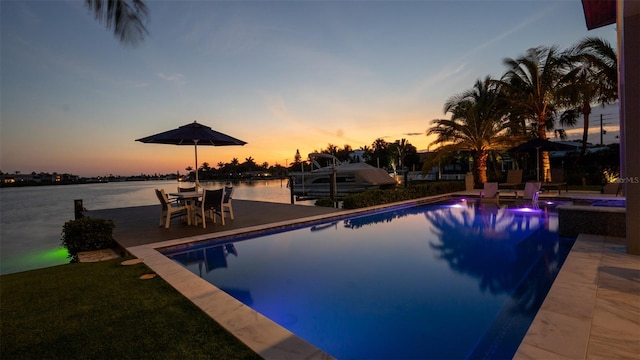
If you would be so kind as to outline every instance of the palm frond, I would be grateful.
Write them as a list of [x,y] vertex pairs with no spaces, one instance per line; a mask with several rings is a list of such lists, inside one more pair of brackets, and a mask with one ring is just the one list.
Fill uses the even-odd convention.
[[145,26],[145,21],[148,14],[148,10],[143,0],[85,0],[85,5],[94,16],[97,21],[105,24],[108,30],[113,29],[114,36],[124,45],[133,46],[137,45],[142,42],[148,33]]

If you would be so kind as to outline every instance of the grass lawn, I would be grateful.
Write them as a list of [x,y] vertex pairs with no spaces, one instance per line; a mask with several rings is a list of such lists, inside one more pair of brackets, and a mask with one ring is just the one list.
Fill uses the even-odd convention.
[[94,263],[77,263],[0,276],[0,353],[3,359],[169,359],[261,359],[257,355],[159,277],[148,280],[138,279],[141,275],[152,272],[143,264],[125,266],[119,265],[126,257],[112,260]]

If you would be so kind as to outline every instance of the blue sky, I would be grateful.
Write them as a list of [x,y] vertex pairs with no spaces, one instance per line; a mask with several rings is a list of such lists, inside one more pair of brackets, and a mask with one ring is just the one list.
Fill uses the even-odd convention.
[[1,26],[1,77],[0,170],[7,172],[67,172],[85,176],[185,172],[186,166],[193,166],[193,148],[139,143],[133,140],[196,121],[249,143],[242,147],[199,147],[199,162],[216,163],[251,157],[258,163],[283,164],[299,150],[303,155],[331,144],[359,148],[381,137],[390,142],[404,138],[419,149],[427,149],[431,140],[425,134],[432,119],[445,117],[441,109],[447,98],[471,87],[477,78],[504,74],[503,58],[520,56],[529,48],[541,45],[571,46],[586,36],[601,36],[616,46],[615,25],[587,32],[580,0],[530,1],[190,1],[147,1],[149,10],[148,37],[136,48],[122,47],[109,31],[89,15],[82,1],[0,1]]

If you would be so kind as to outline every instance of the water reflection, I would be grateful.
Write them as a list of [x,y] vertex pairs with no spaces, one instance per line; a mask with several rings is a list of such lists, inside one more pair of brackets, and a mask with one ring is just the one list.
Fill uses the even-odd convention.
[[199,277],[203,276],[203,270],[208,273],[218,268],[228,268],[227,256],[231,255],[238,256],[238,253],[233,243],[226,243],[228,244],[219,245],[198,249],[181,251],[172,254],[168,257],[179,262],[186,266],[190,266],[197,264],[199,271]]
[[[552,227],[552,214],[549,207],[534,208],[528,207],[511,207],[488,203],[461,201],[436,208],[423,206],[397,209],[344,220],[343,227],[356,230],[366,226],[391,222],[397,219],[413,215],[422,215],[426,220],[424,232],[430,248],[434,250],[438,259],[446,261],[450,268],[459,273],[478,279],[478,285],[481,291],[486,291],[496,295],[503,294],[512,295],[518,311],[531,314],[536,312],[543,300],[569,249],[570,244],[566,244],[562,248],[560,240]],[[313,226],[310,231],[336,227],[336,222]]]
[[[229,266],[227,258],[231,255],[238,258],[238,252],[233,242],[219,245],[206,247],[198,249],[187,249],[183,251],[175,252],[167,257],[182,264],[187,267],[198,266],[198,273],[201,278],[206,277],[205,275],[217,269],[223,269]],[[249,290],[231,287],[219,287],[223,291],[247,305],[251,306],[253,303],[253,299]]]
[[549,212],[520,212],[513,209],[487,204],[477,206],[471,205],[464,208],[458,207],[423,213],[436,236],[430,241],[429,246],[436,251],[439,258],[445,260],[453,270],[478,279],[479,289],[496,294],[512,294],[517,301],[515,305],[520,312],[535,313],[545,296],[568,250],[561,251],[560,242],[556,234],[550,232],[547,225]]

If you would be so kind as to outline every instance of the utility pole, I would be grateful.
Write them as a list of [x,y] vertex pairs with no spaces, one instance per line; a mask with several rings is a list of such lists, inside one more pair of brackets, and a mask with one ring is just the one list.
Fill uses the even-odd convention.
[[600,144],[602,147],[603,143],[603,114],[600,114]]

